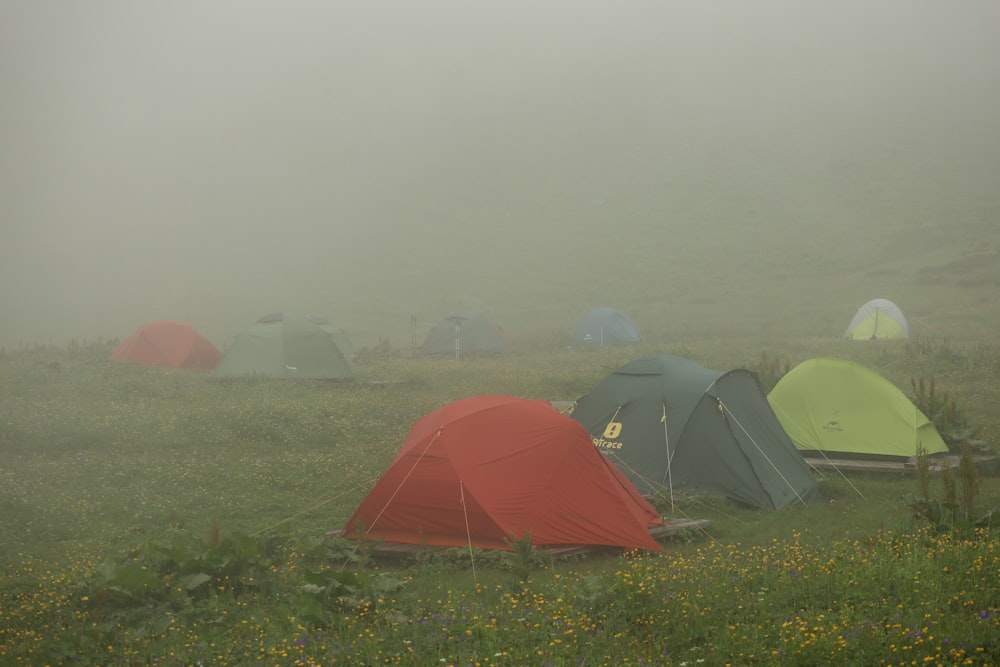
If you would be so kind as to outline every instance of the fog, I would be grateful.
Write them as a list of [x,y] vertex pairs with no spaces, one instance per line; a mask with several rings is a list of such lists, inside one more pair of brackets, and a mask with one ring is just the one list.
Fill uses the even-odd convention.
[[[265,313],[279,310],[327,315],[363,343],[407,329],[410,313],[432,321],[454,308],[480,307],[514,327],[554,328],[565,322],[537,323],[551,307],[567,314],[606,304],[630,309],[699,284],[717,285],[716,303],[767,301],[769,288],[844,266],[855,270],[877,253],[900,250],[917,263],[948,238],[972,250],[984,231],[1000,228],[1000,7],[994,0],[937,1],[587,2],[384,1],[376,2],[210,0],[177,2],[0,0],[0,346],[126,336],[145,320],[186,319],[219,344]],[[856,305],[889,289],[918,291],[901,276],[892,284],[827,287],[821,296]],[[664,305],[641,312],[647,326],[670,319]],[[775,245],[788,268],[774,271]],[[911,235],[927,239],[926,245],[899,243]]]

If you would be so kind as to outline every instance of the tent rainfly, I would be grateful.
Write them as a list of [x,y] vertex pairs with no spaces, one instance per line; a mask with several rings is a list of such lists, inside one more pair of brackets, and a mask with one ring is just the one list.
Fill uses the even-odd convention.
[[331,336],[338,349],[346,359],[351,360],[355,357],[356,350],[353,344],[343,330],[330,322],[327,318],[306,315],[307,319],[318,325]]
[[817,481],[773,413],[755,375],[743,369],[722,372],[710,370],[684,358],[668,355],[655,355],[623,365],[576,402],[572,417],[586,427],[597,447],[616,463],[643,493],[669,491],[672,500],[676,488],[718,494],[750,506],[774,510],[796,502],[807,503],[820,497]]
[[628,316],[618,310],[607,307],[601,307],[588,312],[580,321],[574,334],[573,341],[574,346],[586,345],[603,347],[608,345],[631,344],[640,342],[639,332]]
[[558,411],[547,401],[488,395],[458,400],[417,419],[396,458],[354,512],[341,533],[348,538],[380,539],[390,543],[511,550],[509,541],[530,535],[532,544],[539,547],[596,546],[661,550],[649,531],[665,522],[629,481],[594,448],[584,428]]
[[783,427],[803,454],[821,454],[828,457],[845,458],[909,458],[915,456],[921,448],[929,454],[947,453],[948,448],[933,424],[894,384],[874,371],[851,361],[828,358],[813,358],[800,363],[781,378],[769,394],[768,399]]
[[321,379],[342,381],[353,380],[353,374],[346,360],[327,331],[305,317],[280,313],[263,317],[237,336],[233,344],[227,349],[213,372],[217,377],[253,376],[283,378]]
[[144,365],[208,371],[214,369],[220,358],[220,352],[212,343],[198,333],[192,325],[180,321],[165,320],[146,323],[118,345],[111,355],[115,361],[132,361]]
[[483,312],[473,311],[458,311],[449,314],[434,326],[424,340],[418,351],[421,355],[453,355],[457,359],[469,353],[501,354],[511,352],[513,348],[499,328]]
[[846,338],[856,340],[891,339],[905,339],[910,338],[912,334],[908,323],[901,309],[890,300],[879,298],[867,302],[859,308],[850,322],[844,334]]

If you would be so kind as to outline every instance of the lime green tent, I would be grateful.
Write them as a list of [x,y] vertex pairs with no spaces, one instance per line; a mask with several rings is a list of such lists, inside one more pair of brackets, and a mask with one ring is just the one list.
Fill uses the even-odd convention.
[[890,300],[879,298],[867,302],[859,308],[850,322],[845,333],[845,337],[854,340],[892,339],[906,339],[911,337],[911,331],[908,323],[901,309]]
[[639,359],[619,368],[577,401],[571,416],[587,429],[597,447],[644,493],[690,490],[725,496],[744,504],[767,509],[777,509],[793,503],[818,500],[821,496],[815,477],[773,413],[754,373],[741,369],[724,372],[707,369],[688,359],[664,354]]
[[948,448],[931,422],[896,386],[876,372],[850,361],[828,358],[814,358],[801,363],[781,378],[768,397],[776,415],[795,444],[804,454],[821,452],[825,455],[840,458],[909,458],[915,456],[920,448],[931,454],[948,452]]
[[236,338],[213,371],[213,375],[218,377],[253,376],[291,378],[326,379],[344,381],[353,379],[353,374],[345,358],[328,332],[306,317],[279,313],[263,317]]

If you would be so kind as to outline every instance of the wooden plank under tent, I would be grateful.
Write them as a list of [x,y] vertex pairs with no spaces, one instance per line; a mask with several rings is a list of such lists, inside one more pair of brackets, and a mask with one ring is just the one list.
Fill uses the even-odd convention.
[[[918,456],[897,460],[857,459],[827,458],[806,456],[805,460],[808,465],[818,470],[829,469],[835,469],[844,472],[848,471],[861,472],[895,472],[909,474],[916,474],[918,469]],[[947,455],[943,456],[928,457],[928,469],[932,472],[939,472],[944,469],[957,470],[960,464],[960,455]],[[978,470],[990,469],[995,471],[1000,465],[1000,457],[994,456],[974,456],[973,460]]]

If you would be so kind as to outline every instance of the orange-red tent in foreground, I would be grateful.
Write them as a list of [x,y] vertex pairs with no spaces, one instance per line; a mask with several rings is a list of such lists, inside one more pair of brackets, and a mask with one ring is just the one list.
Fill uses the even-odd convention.
[[187,369],[210,370],[216,366],[221,356],[219,350],[209,341],[200,335],[191,324],[174,321],[157,321],[145,324],[120,344],[113,352],[112,359],[119,361],[134,361],[143,365],[160,366]]
[[361,534],[388,542],[453,547],[470,545],[486,549],[510,549],[504,539],[521,538],[529,532],[534,546],[605,546],[661,550],[648,529],[663,524],[661,517],[624,476],[595,448],[587,431],[578,423],[557,411],[548,402],[503,396],[479,396],[455,401],[417,420],[395,460],[349,519],[342,533],[347,538]]

